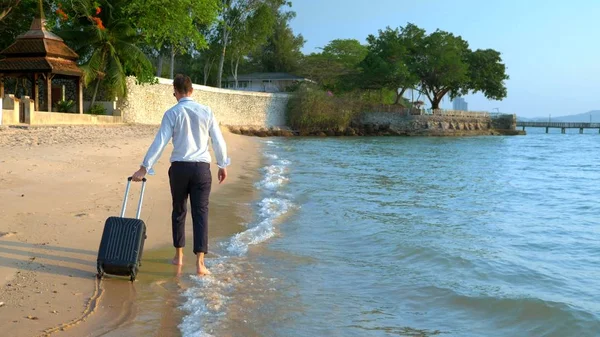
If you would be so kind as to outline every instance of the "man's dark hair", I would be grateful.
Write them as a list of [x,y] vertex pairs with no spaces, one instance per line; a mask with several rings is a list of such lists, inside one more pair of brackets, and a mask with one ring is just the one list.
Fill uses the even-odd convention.
[[187,94],[191,92],[192,90],[192,82],[189,76],[188,76],[181,74],[177,74],[174,79],[173,82],[174,89],[179,93],[182,94]]

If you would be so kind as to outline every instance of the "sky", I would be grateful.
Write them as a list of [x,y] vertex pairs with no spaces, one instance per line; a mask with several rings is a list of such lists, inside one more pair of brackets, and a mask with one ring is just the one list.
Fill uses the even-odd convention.
[[[402,27],[409,23],[413,23],[430,33],[439,29],[459,35],[468,42],[471,50],[492,48],[500,52],[510,78],[505,83],[508,93],[507,97],[500,101],[487,100],[481,93],[465,96],[471,111],[499,111],[525,117],[538,117],[572,115],[600,109],[600,0],[573,0],[569,1],[549,0],[390,0],[292,0],[292,9],[298,14],[290,24],[296,34],[302,34],[306,41],[303,50],[305,54],[317,51],[334,39],[356,39],[365,45],[368,34],[377,35],[380,29]],[[452,106],[451,101],[446,98],[441,107],[449,110]]]

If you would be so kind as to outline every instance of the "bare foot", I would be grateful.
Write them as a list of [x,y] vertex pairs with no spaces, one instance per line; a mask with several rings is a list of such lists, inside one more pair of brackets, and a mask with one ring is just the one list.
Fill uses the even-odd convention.
[[209,275],[213,274],[203,265],[199,265],[198,267],[197,265],[197,274],[200,276]]
[[174,265],[179,265],[177,266],[183,265],[183,247],[175,248],[176,252],[172,261],[170,262]]

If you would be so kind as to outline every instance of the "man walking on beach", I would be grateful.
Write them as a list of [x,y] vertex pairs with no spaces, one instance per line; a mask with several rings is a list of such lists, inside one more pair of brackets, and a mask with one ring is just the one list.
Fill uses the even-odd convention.
[[159,159],[165,147],[172,138],[174,148],[170,159],[171,165],[168,172],[172,198],[172,222],[173,244],[176,250],[172,263],[176,265],[183,265],[183,248],[185,244],[185,222],[187,211],[187,199],[190,195],[191,211],[193,223],[193,250],[197,258],[197,274],[202,275],[210,274],[204,263],[204,256],[207,252],[208,236],[208,204],[212,178],[210,168],[211,158],[208,147],[210,138],[219,170],[218,175],[219,184],[223,182],[227,176],[226,166],[230,165],[230,160],[227,156],[227,148],[218,123],[211,109],[194,101],[191,97],[193,90],[191,80],[188,76],[178,74],[173,81],[174,95],[178,102],[175,106],[165,112],[158,132],[153,142],[149,148],[140,168],[132,177],[132,181],[141,181]]

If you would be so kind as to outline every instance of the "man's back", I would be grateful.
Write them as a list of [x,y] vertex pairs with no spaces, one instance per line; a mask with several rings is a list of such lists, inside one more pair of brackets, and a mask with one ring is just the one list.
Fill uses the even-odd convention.
[[211,158],[208,146],[211,137],[218,167],[225,167],[230,163],[226,155],[226,146],[217,121],[210,108],[195,101],[189,97],[182,97],[179,102],[164,114],[159,131],[150,147],[142,165],[148,169],[152,167],[160,156],[165,146],[171,138],[174,146],[170,161],[197,162],[211,163]]
[[172,115],[173,131],[172,139],[174,148],[171,157],[171,162],[178,161],[201,161],[210,162],[210,154],[208,153],[209,133],[213,118],[212,113],[208,107],[191,100],[182,99],[179,103],[168,112]]

